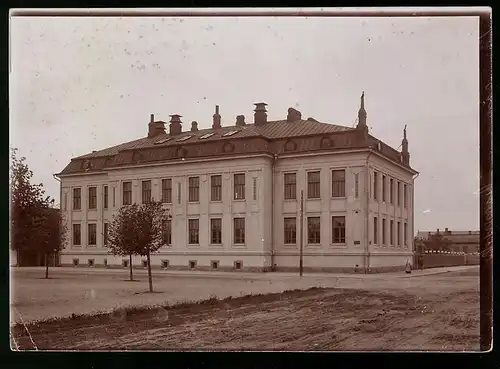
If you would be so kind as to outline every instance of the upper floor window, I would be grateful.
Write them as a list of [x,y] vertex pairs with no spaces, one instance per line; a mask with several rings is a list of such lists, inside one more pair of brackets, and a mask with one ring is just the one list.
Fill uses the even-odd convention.
[[390,203],[393,204],[394,204],[394,181],[391,177],[390,182],[390,189],[389,187],[390,195]]
[[165,203],[172,203],[172,180],[170,179],[163,179],[162,182],[162,202]]
[[394,245],[394,220],[390,220],[390,245]]
[[245,174],[234,174],[234,199],[237,200],[241,200],[245,199]]
[[407,208],[408,207],[407,196],[407,186],[408,185],[404,184],[403,193],[403,198],[404,208]]
[[313,172],[308,172],[307,178],[308,182],[307,190],[308,192],[308,197],[309,199],[313,199],[320,198],[320,171],[315,171]]
[[376,172],[374,172],[373,179],[373,199],[376,200],[377,200],[378,196],[378,173]]
[[333,170],[332,173],[332,197],[345,197],[345,170]]
[[359,173],[355,173],[354,176],[354,186],[355,198],[358,198],[359,196]]
[[401,222],[398,221],[397,224],[397,245],[400,246],[401,244]]
[[104,203],[103,205],[104,209],[107,209],[108,207],[109,196],[108,191],[108,186],[106,186],[108,185],[104,186]]
[[146,181],[142,181],[142,202],[143,204],[147,204],[151,202],[152,197],[151,188],[151,181],[149,180],[144,180]]
[[382,219],[382,244],[385,245],[386,245],[386,219]]
[[80,210],[81,208],[81,188],[74,188],[73,191],[73,210]]
[[211,178],[211,201],[221,201],[222,199],[222,176],[220,175],[212,175]]
[[284,243],[287,244],[296,244],[296,217],[287,217],[289,218],[284,218]]
[[403,244],[406,246],[407,245],[408,235],[407,233],[408,229],[406,221],[404,224],[404,231],[403,235],[404,239],[403,240]]
[[396,198],[397,206],[400,206],[401,200],[401,182],[397,181],[397,194]]
[[188,192],[189,190],[188,197],[189,202],[199,202],[199,177],[189,177],[188,181],[189,187]]
[[335,244],[342,243],[342,244],[346,242],[345,229],[345,216],[333,216],[332,219],[332,243]]
[[384,174],[382,177],[382,201],[385,202],[386,200],[386,177]]
[[379,218],[375,217],[373,219],[373,242],[376,246],[377,245],[379,241],[378,240],[378,227],[379,227],[378,223],[378,219]]
[[96,209],[97,207],[97,187],[90,187],[88,188],[89,200],[89,209]]
[[108,243],[108,223],[106,222],[104,223],[103,224],[103,243],[105,247]]
[[297,195],[296,184],[296,173],[285,173],[284,176],[284,199],[287,200],[295,200]]
[[132,182],[123,182],[123,205],[131,205],[132,203]]
[[244,244],[245,242],[245,218],[234,218],[233,223],[234,221],[234,244]]
[[254,177],[252,180],[252,187],[253,199],[254,201],[257,200],[257,178]]

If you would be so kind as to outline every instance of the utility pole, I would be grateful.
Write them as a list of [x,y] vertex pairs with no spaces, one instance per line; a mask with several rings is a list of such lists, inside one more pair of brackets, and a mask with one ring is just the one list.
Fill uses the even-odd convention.
[[301,278],[303,274],[303,211],[304,213],[303,205],[304,201],[303,196],[303,190],[301,190],[300,214],[300,253],[299,270],[299,274]]

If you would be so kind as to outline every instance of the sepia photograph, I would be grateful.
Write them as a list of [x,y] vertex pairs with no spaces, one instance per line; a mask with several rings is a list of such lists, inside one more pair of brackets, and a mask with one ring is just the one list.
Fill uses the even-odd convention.
[[490,349],[492,324],[491,279],[491,130],[491,25],[489,8],[469,8],[470,14],[431,8],[426,12],[340,9],[215,9],[120,11],[83,9],[72,11],[10,10],[9,23],[10,347],[12,351],[397,351],[479,352]]

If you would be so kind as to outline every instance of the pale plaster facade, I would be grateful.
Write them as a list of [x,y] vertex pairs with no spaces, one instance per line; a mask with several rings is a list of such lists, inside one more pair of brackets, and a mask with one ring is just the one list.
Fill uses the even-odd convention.
[[[296,270],[299,264],[300,210],[300,193],[304,191],[303,261],[305,270],[359,272],[371,272],[402,269],[411,258],[413,251],[413,177],[415,173],[399,163],[388,159],[372,149],[348,150],[337,152],[275,156],[267,154],[236,156],[226,158],[176,160],[158,164],[147,164],[106,170],[98,174],[77,174],[61,175],[61,210],[68,227],[68,242],[60,256],[62,265],[73,265],[76,258],[80,266],[87,266],[91,259],[95,267],[106,265],[120,267],[124,258],[110,255],[104,246],[103,223],[111,221],[113,215],[122,205],[122,183],[132,181],[132,200],[141,203],[141,180],[152,180],[152,198],[161,199],[161,179],[172,179],[172,204],[166,204],[172,215],[172,242],[151,257],[152,267],[161,267],[166,260],[170,268],[190,268],[190,261],[196,261],[196,269],[211,269],[213,260],[218,262],[218,269],[234,270],[236,262],[241,262],[241,270]],[[374,185],[374,172],[379,173],[376,180],[381,181],[383,175],[406,186],[407,204],[403,206],[403,194],[401,189],[399,205],[390,203],[388,194],[384,203],[380,194],[375,200],[373,194],[375,186],[381,192],[382,184]],[[394,221],[392,246],[387,236],[386,244],[374,242],[374,217],[385,220],[388,233],[390,221]],[[321,199],[307,199],[307,171],[321,171]],[[345,169],[345,197],[332,199],[331,172],[335,169]],[[345,244],[332,244],[332,216],[345,216]],[[320,244],[308,244],[306,219],[310,216],[320,216]],[[284,244],[284,217],[297,217],[297,244]],[[284,173],[296,172],[296,185],[297,195],[295,200],[284,200]],[[222,202],[210,202],[210,175],[222,175]],[[245,244],[233,244],[233,217],[245,217]],[[222,218],[222,245],[210,244],[210,221],[212,217]],[[233,180],[236,173],[245,173],[245,200],[233,200]],[[188,203],[188,177],[199,176],[199,202]],[[199,219],[199,245],[188,245],[188,219]],[[97,210],[88,210],[88,189],[91,185],[97,187]],[[87,226],[95,222],[97,229],[97,241],[95,247],[87,244]],[[72,245],[72,224],[81,224],[81,246]],[[81,210],[72,210],[73,188],[81,188]],[[103,208],[104,186],[108,186],[108,209]],[[142,258],[134,257],[134,266],[141,266]],[[400,241],[398,245],[397,224],[400,224]],[[388,179],[386,191],[390,191]]]

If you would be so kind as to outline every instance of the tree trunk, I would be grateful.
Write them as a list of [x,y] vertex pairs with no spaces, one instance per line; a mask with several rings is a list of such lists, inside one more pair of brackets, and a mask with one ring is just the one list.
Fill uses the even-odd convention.
[[49,266],[48,253],[45,253],[45,264],[46,268],[45,273],[45,278],[48,279]]
[[153,292],[152,277],[151,271],[150,258],[150,254],[148,251],[147,256],[148,270],[149,288],[150,292]]
[[132,264],[132,254],[129,255],[129,260],[130,276],[130,281],[133,281],[133,277]]

